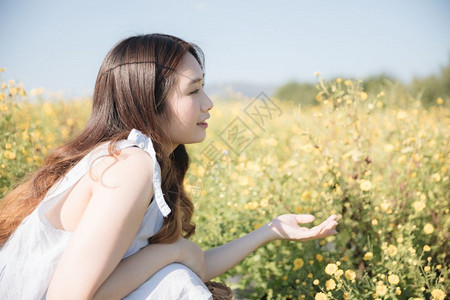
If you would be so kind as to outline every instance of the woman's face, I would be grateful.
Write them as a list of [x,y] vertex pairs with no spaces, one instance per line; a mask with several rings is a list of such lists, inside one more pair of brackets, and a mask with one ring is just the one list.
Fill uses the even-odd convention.
[[198,143],[204,140],[206,136],[206,130],[207,124],[198,125],[210,117],[208,112],[213,106],[211,99],[205,93],[203,89],[203,81],[204,73],[196,59],[192,54],[187,53],[176,70],[177,81],[168,97],[168,108],[170,112],[170,118],[167,131],[173,147],[170,151],[171,152],[180,144]]

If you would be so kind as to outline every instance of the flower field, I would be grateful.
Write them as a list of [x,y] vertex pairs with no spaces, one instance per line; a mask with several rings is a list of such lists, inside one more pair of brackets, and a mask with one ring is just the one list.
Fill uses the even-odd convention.
[[[393,89],[369,95],[362,90],[360,81],[339,79],[329,82],[318,78],[317,106],[303,108],[299,105],[272,99],[263,94],[251,99],[236,96],[226,100],[216,98],[205,142],[187,146],[192,161],[186,180],[186,189],[191,193],[196,209],[194,217],[198,228],[193,239],[205,249],[222,244],[257,228],[282,213],[312,213],[316,218],[314,226],[332,213],[340,217],[337,235],[321,240],[299,243],[280,241],[267,244],[260,248],[234,268],[219,278],[237,291],[241,298],[257,299],[445,299],[449,288],[450,218],[449,144],[450,132],[449,99],[437,98],[436,105],[427,110],[423,109],[419,100]],[[87,120],[90,110],[89,99],[80,100],[50,99],[38,90],[29,91],[33,101],[20,84],[6,80],[0,84],[0,198],[19,180],[39,166],[49,151],[78,132]]]

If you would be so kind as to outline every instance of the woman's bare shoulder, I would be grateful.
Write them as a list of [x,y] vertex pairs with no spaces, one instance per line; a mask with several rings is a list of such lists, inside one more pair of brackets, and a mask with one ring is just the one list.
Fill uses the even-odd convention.
[[142,149],[135,147],[127,147],[129,148],[122,149],[118,155],[112,156],[109,155],[103,158],[98,164],[94,165],[90,173],[91,180],[95,183],[101,183],[107,186],[115,186],[119,185],[123,182],[128,182],[131,178],[135,184],[135,186],[139,184],[145,184],[153,178],[153,170],[154,162],[150,155]]

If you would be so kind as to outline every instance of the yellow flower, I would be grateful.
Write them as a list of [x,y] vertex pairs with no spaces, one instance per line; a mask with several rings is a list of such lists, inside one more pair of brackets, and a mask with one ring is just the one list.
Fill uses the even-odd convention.
[[321,95],[320,93],[316,95],[315,98],[316,101],[321,102],[323,99],[322,93]]
[[326,294],[321,292],[317,293],[315,296],[315,300],[327,300],[328,298]]
[[3,105],[0,105],[0,111],[7,111],[8,109],[8,108],[5,104],[1,104]]
[[335,272],[335,273],[334,275],[337,280],[339,280],[342,275],[344,274],[343,270],[339,269]]
[[318,77],[319,76],[319,72],[315,72],[314,75],[316,77]]
[[426,206],[425,202],[423,201],[415,201],[413,204],[413,208],[418,212],[422,211]]
[[441,177],[439,173],[434,173],[433,175],[432,173],[432,178],[435,182],[439,182],[441,179]]
[[344,83],[344,85],[348,86],[352,84],[352,81],[350,80],[345,80]]
[[385,144],[384,147],[384,151],[388,153],[392,152],[394,150],[394,146],[391,144]]
[[352,270],[346,270],[345,273],[345,277],[349,280],[354,280],[356,277],[356,273]]
[[368,252],[364,254],[363,260],[368,261],[372,260],[373,256],[373,253],[372,252]]
[[425,272],[429,272],[431,270],[430,266],[425,266],[424,269]]
[[399,277],[397,275],[393,274],[388,276],[388,281],[390,284],[397,285],[399,282]]
[[13,152],[9,150],[5,150],[7,151],[4,151],[4,156],[6,159],[13,160],[16,158],[16,154]]
[[434,228],[432,224],[428,223],[424,226],[423,231],[426,234],[432,234],[434,232]]
[[294,260],[294,268],[293,270],[295,271],[301,268],[304,264],[304,262],[302,258],[298,258]]
[[446,293],[440,289],[433,289],[431,293],[431,294],[433,297],[433,299],[440,300],[444,300],[446,296]]
[[10,95],[15,96],[17,94],[18,90],[16,87],[10,87],[9,91]]
[[424,245],[423,250],[424,252],[428,252],[432,250],[431,249],[429,245]]
[[371,220],[371,224],[374,226],[378,225],[378,220],[374,218],[374,219]]
[[440,105],[444,103],[444,101],[442,97],[440,97],[436,99],[436,103]]
[[316,258],[317,261],[321,262],[323,260],[323,256],[320,254],[316,254],[315,258]]
[[342,78],[337,78],[336,81],[337,83],[341,83],[342,82]]
[[390,244],[387,249],[387,251],[388,255],[392,257],[396,255],[397,253],[397,247],[394,245]]
[[381,282],[381,284],[377,284],[376,289],[376,294],[380,296],[382,296],[386,295],[387,291],[387,287]]
[[318,285],[319,284],[319,280],[317,279],[316,278],[313,282],[314,285]]
[[368,98],[368,94],[365,92],[361,92],[360,95],[362,101],[364,101]]
[[74,119],[70,118],[69,117],[66,121],[66,123],[68,126],[72,126],[74,123]]
[[333,275],[338,269],[338,268],[336,264],[328,264],[325,269],[325,273],[327,273],[329,275]]
[[330,279],[326,281],[325,286],[327,290],[332,290],[336,288],[336,284],[334,280],[332,279]]
[[360,189],[363,191],[368,191],[372,189],[372,185],[370,181],[366,180],[361,180],[360,185]]
[[313,278],[313,274],[311,273],[310,273],[306,276],[309,278]]

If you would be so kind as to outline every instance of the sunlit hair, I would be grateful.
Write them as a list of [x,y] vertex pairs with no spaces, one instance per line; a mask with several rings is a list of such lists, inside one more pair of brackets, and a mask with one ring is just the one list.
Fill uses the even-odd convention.
[[78,136],[51,152],[40,169],[23,180],[18,186],[8,193],[0,203],[0,245],[4,244],[25,217],[31,213],[45,196],[49,189],[86,155],[98,145],[107,141],[112,141],[108,149],[110,155],[115,156],[121,152],[114,147],[116,142],[127,137],[131,129],[136,128],[151,138],[161,167],[162,189],[166,200],[172,211],[164,221],[162,229],[149,240],[153,243],[172,243],[182,236],[187,238],[195,232],[195,226],[192,222],[193,204],[183,185],[185,175],[189,165],[189,157],[182,143],[171,153],[165,153],[163,149],[167,149],[170,141],[164,129],[170,117],[166,98],[178,80],[175,71],[186,53],[191,53],[204,70],[204,56],[200,48],[194,44],[186,42],[173,36],[161,34],[147,34],[128,38],[118,43],[107,55],[102,64],[97,77],[93,98],[92,113],[85,127]]

